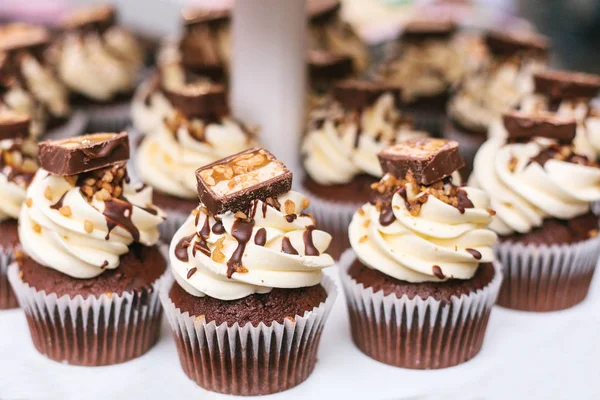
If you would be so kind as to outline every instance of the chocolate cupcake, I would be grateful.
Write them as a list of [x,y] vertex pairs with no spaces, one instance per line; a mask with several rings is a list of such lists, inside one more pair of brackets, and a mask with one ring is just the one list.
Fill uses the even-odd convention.
[[370,193],[370,185],[376,182],[383,175],[376,154],[387,146],[407,138],[427,135],[413,129],[411,121],[403,117],[398,110],[396,101],[398,90],[376,82],[356,81],[351,80],[338,83],[334,88],[332,97],[310,112],[307,131],[303,140],[302,149],[303,162],[305,173],[302,183],[311,200],[311,209],[326,231],[332,233],[334,240],[329,252],[337,259],[349,245],[346,238],[347,227],[355,210],[368,200]]
[[0,107],[0,310],[18,307],[16,298],[9,284],[7,275],[8,267],[13,261],[16,253],[20,247],[17,231],[17,220],[21,206],[25,200],[25,193],[38,167],[37,162],[37,146],[30,138],[30,119],[27,115],[8,111]]
[[576,135],[576,120],[571,117],[547,113],[512,112],[504,115],[505,137],[494,137],[485,142],[477,154],[470,184],[479,187],[488,193],[496,215],[490,227],[500,235],[496,253],[504,268],[505,280],[499,298],[499,304],[505,307],[529,311],[553,311],[571,307],[585,299],[600,252],[600,242],[598,236],[598,219],[590,210],[590,203],[600,200],[600,165],[575,151],[573,141]]
[[372,199],[356,212],[348,229],[352,248],[345,253],[339,263],[342,282],[348,301],[352,338],[361,351],[378,361],[400,367],[418,369],[433,369],[453,366],[474,358],[481,348],[491,310],[497,296],[502,278],[500,267],[494,263],[493,246],[498,236],[488,228],[493,212],[489,207],[489,198],[485,192],[471,187],[460,187],[453,184],[451,175],[464,164],[458,152],[458,142],[425,138],[404,141],[378,154],[386,174],[373,188]]
[[19,238],[24,253],[9,268],[8,277],[27,319],[33,343],[38,351],[52,360],[71,364],[93,366],[115,364],[138,357],[150,349],[158,339],[161,317],[158,290],[160,282],[166,278],[166,262],[156,246],[159,236],[158,226],[164,219],[163,212],[153,206],[151,188],[130,186],[125,165],[129,154],[127,133],[113,134],[104,133],[57,141],[40,142],[40,167],[29,187],[19,217]]
[[256,129],[248,127],[233,117],[230,113],[224,86],[206,82],[186,83],[173,78],[175,74],[167,74],[160,91],[172,106],[166,109],[165,115],[152,134],[145,137],[135,153],[136,174],[141,180],[155,189],[153,202],[168,212],[167,222],[160,228],[164,240],[169,240],[197,205],[197,192],[194,172],[199,166],[207,164],[229,155],[255,146]]
[[196,170],[200,203],[173,238],[169,252],[175,283],[168,282],[160,296],[175,338],[182,368],[189,378],[205,389],[222,393],[241,395],[264,395],[289,389],[306,380],[314,368],[321,332],[337,294],[333,281],[323,276],[320,270],[333,264],[333,259],[326,252],[332,236],[316,228],[315,221],[304,212],[310,201],[301,194],[290,190],[292,185],[292,173],[270,153],[263,149],[250,149]]
[[349,23],[345,22],[341,17],[340,13],[342,5],[339,0],[309,0],[307,4],[309,21],[308,32],[308,48],[311,50],[320,50],[334,55],[351,57],[354,70],[360,73],[364,72],[369,66],[369,52],[366,45]]
[[502,114],[514,108],[525,95],[533,91],[532,73],[543,68],[547,59],[548,44],[546,38],[530,33],[510,33],[491,32],[486,35],[485,41],[489,56],[482,67],[466,75],[449,101],[447,109],[448,118],[444,127],[443,136],[459,142],[461,151],[466,163],[466,177],[472,169],[472,162],[476,152],[486,139],[491,124],[500,119]]
[[109,5],[95,5],[73,10],[62,20],[61,33],[53,45],[52,60],[60,78],[71,92],[74,106],[86,113],[89,119],[88,129],[95,131],[116,131],[124,128],[129,123],[129,103],[135,86],[139,80],[144,60],[144,52],[134,35],[117,24],[117,13],[115,8]]
[[418,19],[410,21],[404,28],[388,58],[378,69],[378,74],[381,79],[402,87],[402,109],[414,117],[417,127],[439,135],[445,117],[446,107],[450,89],[459,82],[469,65],[468,58],[477,59],[473,46],[466,48],[466,38],[462,38],[458,33],[458,26],[451,19]]
[[60,135],[65,137],[81,134],[86,125],[87,120],[84,114],[79,112],[73,113],[69,105],[67,90],[54,73],[46,58],[51,37],[50,32],[43,27],[19,23],[0,25],[0,103],[2,108],[25,114],[30,118],[29,128],[31,137],[37,139],[46,134],[54,137]]

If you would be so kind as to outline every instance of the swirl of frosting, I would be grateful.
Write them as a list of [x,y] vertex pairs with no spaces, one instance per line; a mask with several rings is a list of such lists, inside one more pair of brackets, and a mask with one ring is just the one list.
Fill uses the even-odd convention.
[[38,167],[36,161],[36,146],[33,142],[10,139],[0,141],[0,221],[11,219],[17,219],[22,205],[25,200],[25,196],[26,190]]
[[496,215],[490,227],[501,235],[516,233],[526,233],[542,225],[543,219],[549,217],[566,220],[589,212],[590,203],[600,200],[600,169],[585,158],[574,153],[572,146],[558,146],[550,139],[536,138],[527,143],[506,143],[501,138],[491,138],[479,149],[474,162],[474,172],[470,179],[469,184],[480,188],[490,195],[492,208],[496,211]]
[[[419,186],[411,181],[400,183],[392,183],[394,189],[390,199],[375,204],[367,203],[356,212],[349,227],[350,242],[359,259],[366,265],[396,279],[411,282],[440,281],[448,279],[469,279],[473,277],[480,263],[488,263],[494,260],[493,244],[498,240],[496,234],[487,228],[492,218],[489,208],[489,198],[486,193],[478,189],[467,187],[459,189],[448,181],[438,183],[440,187],[428,193],[419,190]],[[384,185],[395,180],[394,176],[387,174],[380,183]],[[416,211],[411,202],[427,196]],[[449,202],[449,200],[439,194],[451,193],[455,197],[456,203]]]
[[112,27],[101,34],[92,32],[80,33],[73,32],[66,34],[61,44],[58,59],[58,71],[61,78],[71,90],[97,101],[108,101],[120,94],[130,92],[134,86],[143,61],[142,49],[135,38],[129,33],[119,27]]
[[85,176],[65,177],[51,174],[45,170],[39,169],[27,192],[27,199],[20,212],[19,223],[19,237],[24,251],[38,263],[54,269],[75,278],[84,279],[98,276],[108,269],[116,269],[119,265],[121,256],[129,251],[128,246],[135,241],[147,246],[155,245],[159,239],[158,225],[165,219],[164,213],[152,205],[152,189],[148,187],[134,187],[123,180],[122,193],[116,197],[101,197],[96,194],[89,198],[85,193],[88,189]]
[[201,204],[192,214],[174,236],[170,249],[170,258],[176,280],[190,294],[196,296],[208,296],[223,300],[234,300],[255,293],[267,293],[273,288],[296,288],[317,285],[321,279],[321,269],[333,265],[333,259],[326,252],[332,238],[328,233],[316,229],[313,220],[302,212],[308,205],[308,200],[299,193],[291,191],[278,197],[275,202],[255,200],[245,214],[228,212],[212,216]]
[[[219,120],[209,120],[193,119],[177,125],[171,124],[169,120],[159,126],[157,130],[143,141],[138,151],[136,162],[137,170],[142,180],[162,192],[176,197],[193,199],[197,197],[197,185],[195,175],[195,171],[199,166],[208,164],[231,154],[245,150],[255,145],[254,134],[243,125],[230,117],[224,117]],[[184,119],[178,112],[171,114],[173,119]]]
[[461,86],[448,104],[448,112],[453,121],[468,129],[486,132],[490,125],[505,112],[514,108],[525,95],[533,91],[533,72],[542,68],[543,63],[535,59],[522,60],[510,59],[493,62],[487,67],[466,76]]
[[395,105],[393,97],[390,93],[381,96],[371,107],[367,107],[357,116],[354,111],[344,111],[338,103],[327,103],[321,108],[317,108],[311,113],[308,132],[303,140],[302,151],[304,158],[304,167],[311,178],[322,185],[330,185],[350,182],[356,176],[363,173],[378,177],[383,175],[377,154],[387,146],[414,137],[425,136],[425,132],[415,131],[410,123],[402,119]]

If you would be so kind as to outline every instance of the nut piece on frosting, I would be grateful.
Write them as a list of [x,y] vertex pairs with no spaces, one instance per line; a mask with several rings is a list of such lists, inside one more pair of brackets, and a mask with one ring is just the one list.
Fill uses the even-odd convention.
[[119,133],[101,133],[93,134],[55,141],[44,141],[39,144],[39,155],[41,167],[52,174],[65,176],[74,175],[98,169],[125,162],[129,159],[129,140],[127,132]]
[[531,138],[536,137],[542,137],[550,139],[554,139],[561,143],[571,144],[576,135],[577,125],[575,117],[560,115],[548,112],[526,113],[525,112],[513,111],[503,115],[503,122],[508,134],[510,140]]
[[458,142],[452,140],[448,140],[432,138],[420,138],[416,139],[409,139],[387,148],[378,154],[379,159],[384,173],[389,173],[400,179],[405,178],[410,171],[414,179],[419,185],[429,185],[452,175],[452,173],[464,166],[464,162],[461,157],[458,150]]
[[228,211],[234,212],[246,209],[252,201],[258,199],[264,201],[270,197],[274,198],[291,190],[292,182],[292,172],[272,154],[265,149],[256,148],[238,153],[198,169],[196,175],[200,200],[213,215],[219,214]]

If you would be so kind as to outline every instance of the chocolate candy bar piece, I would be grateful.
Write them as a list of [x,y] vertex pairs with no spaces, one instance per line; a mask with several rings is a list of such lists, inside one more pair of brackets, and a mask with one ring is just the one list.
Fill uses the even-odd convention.
[[415,19],[406,24],[402,32],[401,37],[404,40],[418,40],[436,38],[441,39],[450,37],[456,32],[457,26],[450,18],[439,18],[435,19],[431,18],[429,19]]
[[389,173],[398,178],[404,178],[408,172],[412,173],[417,183],[421,185],[430,185],[452,175],[452,173],[464,166],[464,162],[459,153],[457,141],[433,138],[416,138],[403,141],[397,144],[387,148],[378,154],[379,159],[384,173]]
[[231,13],[229,9],[209,10],[205,9],[186,8],[182,12],[183,23],[186,29],[193,28],[197,26],[203,25],[216,27],[222,24],[230,23],[231,17]]
[[309,50],[308,54],[309,72],[311,80],[333,81],[343,79],[349,77],[354,72],[353,61],[350,55],[334,54],[326,51],[318,50]]
[[246,210],[252,201],[258,199],[264,201],[270,197],[276,197],[291,190],[292,180],[292,172],[272,154],[263,148],[255,148],[235,154],[213,163],[200,168],[196,171],[197,185],[200,200],[213,215],[229,211],[233,212]]
[[382,95],[387,92],[391,93],[397,98],[399,98],[401,91],[400,87],[390,85],[380,82],[375,81],[353,80],[346,80],[336,84],[333,90],[333,97],[346,108],[351,109],[362,109],[371,105]]
[[66,30],[94,31],[103,32],[105,31],[116,23],[117,15],[116,9],[111,5],[105,4],[84,7],[73,11],[66,16],[62,22],[62,28]]
[[535,91],[545,95],[554,100],[564,99],[583,98],[590,99],[596,97],[600,89],[600,76],[592,74],[579,73],[575,72],[552,70],[547,70],[534,73]]
[[78,174],[125,162],[129,159],[129,140],[127,132],[118,133],[98,133],[60,140],[40,142],[39,147],[39,157],[41,167],[53,174],[65,176]]
[[576,121],[573,117],[563,116],[548,112],[540,112],[535,114],[513,111],[503,115],[503,122],[508,134],[509,139],[516,139],[538,137],[543,137],[557,140],[562,143],[571,143],[575,137],[577,125]]
[[50,40],[50,33],[43,27],[25,24],[23,23],[9,23],[11,24],[0,25],[0,52],[6,52],[8,53],[21,50],[27,50],[36,53],[44,49]]
[[163,85],[162,90],[166,96],[175,108],[189,118],[209,118],[220,117],[229,113],[228,102],[224,85],[203,81],[182,85],[182,87],[168,88]]
[[332,19],[336,17],[341,9],[341,2],[338,0],[309,0],[307,3],[307,11],[310,23],[315,24],[322,24],[326,23]]
[[2,110],[0,113],[0,140],[13,139],[25,138],[29,136],[30,118],[27,114],[17,112],[9,110]]
[[530,32],[508,33],[496,31],[492,31],[487,34],[485,40],[488,47],[493,54],[500,56],[509,56],[521,51],[532,51],[541,55],[546,55],[549,49],[548,40],[546,37]]

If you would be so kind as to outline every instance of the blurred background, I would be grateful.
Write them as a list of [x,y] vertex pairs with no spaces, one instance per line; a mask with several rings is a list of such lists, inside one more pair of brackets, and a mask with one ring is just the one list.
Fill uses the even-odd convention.
[[[343,14],[345,19],[352,23],[370,45],[377,46],[395,37],[404,22],[417,12],[421,14],[443,13],[452,15],[463,25],[474,29],[491,28],[507,29],[531,27],[553,39],[553,58],[550,65],[561,68],[600,73],[600,0],[400,0],[343,0]],[[181,5],[188,5],[212,8],[222,8],[230,6],[233,0],[116,0],[111,2],[118,6],[122,21],[147,38],[157,39],[166,34],[177,33],[179,25]],[[59,16],[73,5],[95,3],[99,2],[92,0],[1,0],[0,5],[0,20],[20,19],[41,22],[51,25],[57,21]]]

